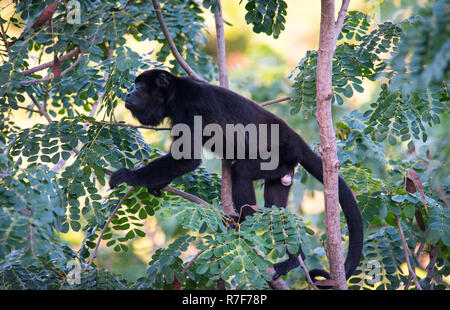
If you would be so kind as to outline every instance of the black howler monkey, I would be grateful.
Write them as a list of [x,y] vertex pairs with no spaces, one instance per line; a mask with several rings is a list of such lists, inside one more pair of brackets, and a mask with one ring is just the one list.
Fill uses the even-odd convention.
[[[298,163],[322,183],[322,162],[320,157],[316,155],[302,138],[281,119],[256,103],[230,90],[190,77],[178,77],[162,70],[154,69],[142,73],[135,79],[135,89],[126,95],[125,105],[141,124],[156,126],[168,117],[172,126],[185,123],[194,132],[195,117],[202,116],[202,128],[209,124],[217,124],[226,131],[227,124],[258,125],[265,124],[269,125],[276,124],[278,128],[279,143],[267,142],[269,148],[279,148],[278,163],[275,169],[265,170],[260,165],[268,160],[262,156],[250,157],[247,151],[244,158],[234,160],[232,167],[232,194],[233,202],[242,220],[256,211],[243,205],[256,205],[253,180],[265,179],[264,192],[265,206],[286,207],[290,186],[286,176],[291,176]],[[189,158],[174,158],[173,152],[152,161],[144,167],[133,171],[122,168],[113,173],[109,182],[111,189],[123,182],[136,186],[147,186],[149,193],[157,193],[175,178],[195,169],[200,165],[202,159],[196,158],[193,150],[188,150],[193,156]],[[340,176],[339,181],[339,201],[348,224],[349,234],[349,247],[345,265],[346,278],[349,278],[359,264],[363,243],[363,227],[360,211],[351,191]],[[298,266],[298,259],[289,252],[289,259],[274,265],[276,273],[275,278]],[[311,277],[322,276],[329,278],[328,273],[322,270],[311,270]],[[246,146],[254,142],[247,134],[245,138]],[[237,148],[234,142],[232,153],[236,156]],[[224,134],[222,138],[225,146],[227,136]],[[202,137],[202,145],[206,139]],[[193,136],[191,142],[195,143]]]

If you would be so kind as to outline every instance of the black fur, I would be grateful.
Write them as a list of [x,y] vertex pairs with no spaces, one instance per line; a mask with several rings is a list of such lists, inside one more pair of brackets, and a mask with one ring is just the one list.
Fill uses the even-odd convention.
[[[193,128],[194,116],[198,115],[202,116],[203,124],[214,123],[221,125],[225,129],[225,124],[279,124],[279,166],[274,170],[261,170],[260,165],[263,159],[237,159],[232,165],[232,189],[234,206],[242,213],[241,221],[255,212],[252,208],[246,207],[240,210],[243,205],[255,205],[256,201],[253,184],[254,180],[265,179],[264,197],[266,206],[286,207],[290,186],[282,185],[280,179],[285,175],[292,172],[299,163],[318,180],[322,182],[322,161],[310,148],[299,135],[277,116],[250,100],[230,90],[189,77],[177,77],[165,71],[156,69],[147,71],[138,76],[135,82],[136,88],[126,96],[126,106],[143,125],[157,125],[168,117],[172,125],[183,123]],[[200,159],[185,159],[175,160],[170,153],[151,162],[145,167],[132,171],[122,168],[112,174],[109,184],[112,188],[123,182],[136,186],[147,186],[150,193],[157,193],[175,178],[197,168],[200,164]],[[339,201],[348,224],[350,237],[348,254],[345,262],[346,278],[350,277],[359,263],[363,244],[363,229],[360,211],[351,191],[341,177],[339,183]],[[295,256],[289,253],[289,259],[275,265],[276,274],[275,279],[299,265]],[[313,270],[310,275],[330,277],[327,272],[320,270]]]

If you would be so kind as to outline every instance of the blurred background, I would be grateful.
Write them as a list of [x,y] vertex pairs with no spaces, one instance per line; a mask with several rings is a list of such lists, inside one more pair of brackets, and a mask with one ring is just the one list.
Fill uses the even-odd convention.
[[[223,15],[226,22],[225,30],[228,71],[231,89],[258,102],[262,102],[290,94],[290,75],[307,51],[317,49],[320,19],[320,1],[296,0],[287,0],[286,30],[281,33],[278,39],[262,34],[253,33],[251,26],[246,24],[244,16],[246,12],[239,0],[225,0],[223,4]],[[148,237],[137,239],[128,246],[132,250],[111,255],[112,249],[103,245],[97,256],[98,265],[123,275],[127,280],[134,280],[145,273],[146,265],[155,250],[168,244],[181,231],[174,221],[160,218],[148,217],[143,228]],[[318,182],[309,182],[302,184],[299,179],[301,176],[296,175],[296,181],[291,192],[289,210],[303,215],[306,222],[310,222],[313,228],[323,224],[323,195]],[[348,11],[355,10],[370,14],[376,23],[388,20],[399,21],[411,14],[409,4],[417,1],[374,1],[352,0]],[[288,102],[269,105],[268,109],[285,120],[312,145],[318,142],[318,130],[315,118],[304,119],[298,115],[291,116]],[[340,106],[333,106],[335,120],[356,108],[363,110],[375,97],[379,90],[378,82],[364,80],[365,93],[357,94]],[[216,47],[214,19],[209,10],[205,10],[204,17],[209,29],[204,49],[209,54],[215,58]],[[168,132],[143,131],[143,135],[149,143],[164,150],[169,150],[170,141]],[[127,43],[134,51],[143,54],[160,47],[156,42],[136,42],[130,34]],[[82,232],[71,232],[60,236],[75,248],[79,247],[84,236]],[[14,118],[18,124],[28,122],[31,127],[35,121],[46,121],[37,117],[29,119],[26,111],[14,111]],[[0,0],[0,16],[6,20],[14,11],[14,4],[9,0]],[[116,118],[129,123],[138,124],[123,106],[116,109]],[[208,160],[203,163],[210,170],[220,173],[220,160]],[[262,197],[261,184],[257,183],[258,203],[262,205]],[[10,34],[18,36],[22,30],[11,27]],[[340,10],[338,0],[335,9]],[[444,129],[436,127],[438,131]]]

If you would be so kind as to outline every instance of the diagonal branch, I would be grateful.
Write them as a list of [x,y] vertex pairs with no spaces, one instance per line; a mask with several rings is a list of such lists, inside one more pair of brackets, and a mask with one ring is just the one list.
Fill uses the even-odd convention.
[[345,21],[345,16],[346,16],[350,0],[342,0],[340,11],[339,11],[337,20],[335,24],[335,44],[337,41],[337,39],[342,29],[344,21]]
[[283,97],[267,101],[263,102],[258,105],[263,106],[264,106],[272,104],[281,102],[290,100],[291,98],[290,96],[287,96]]
[[[40,71],[53,66],[54,65],[54,61],[50,61],[50,62],[45,63],[29,69],[19,72],[26,76],[38,71]],[[69,59],[78,54],[81,52],[81,48],[77,47],[59,58],[60,62],[62,62]]]
[[208,203],[197,196],[190,194],[169,186],[167,186],[162,189],[168,192],[172,193],[188,200],[197,204],[199,204],[208,207],[209,205]]
[[416,275],[414,270],[411,265],[409,258],[410,255],[409,250],[403,230],[401,226],[401,224],[399,216],[396,216],[396,220],[399,232],[402,240],[405,259],[405,260],[407,264],[409,272],[409,276],[413,278],[416,285],[416,289],[418,290],[422,290],[422,289]]
[[83,272],[89,268],[92,264],[94,259],[95,258],[100,244],[103,236],[108,226],[124,202],[135,188],[135,187],[132,186],[122,198],[108,219],[103,228],[99,236],[96,246],[90,259],[88,263],[81,271],[82,272]]
[[48,123],[52,123],[52,120],[50,116],[46,110],[39,104],[37,100],[32,94],[27,92],[28,95],[34,104],[38,109],[38,112],[47,119]]
[[169,32],[166,24],[162,15],[160,5],[158,0],[152,0],[152,1],[156,15],[157,18],[160,25],[169,47],[172,53],[177,61],[188,74],[188,75],[201,80],[202,78],[198,75],[193,70],[183,58],[177,49],[177,48]]
[[205,250],[202,250],[198,252],[185,266],[181,272],[181,274],[184,274],[195,261]]
[[309,286],[316,290],[320,290],[319,289],[314,283],[309,274],[309,271],[308,271],[301,255],[299,255],[298,258],[299,263],[305,274],[307,282]]
[[40,79],[36,79],[25,81],[21,81],[20,84],[23,85],[27,85],[45,82],[47,81],[51,81],[56,78],[58,78],[62,76],[73,69],[74,68],[80,63],[83,57],[83,52],[81,51],[79,56],[75,62],[73,64],[63,71],[61,73],[59,76],[51,76],[44,78]]

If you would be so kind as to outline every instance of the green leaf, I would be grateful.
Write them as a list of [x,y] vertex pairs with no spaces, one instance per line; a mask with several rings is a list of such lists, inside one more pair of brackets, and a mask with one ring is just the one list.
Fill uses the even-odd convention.
[[349,83],[345,88],[343,94],[345,97],[349,98],[353,96],[353,90],[351,86],[350,85]]

